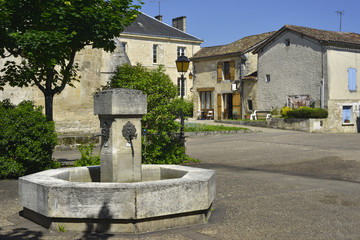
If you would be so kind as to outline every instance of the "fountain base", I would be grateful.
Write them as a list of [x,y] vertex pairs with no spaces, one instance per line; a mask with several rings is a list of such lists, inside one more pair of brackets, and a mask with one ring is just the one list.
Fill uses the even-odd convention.
[[171,165],[142,165],[142,182],[126,183],[100,182],[100,166],[56,169],[49,170],[29,175],[19,178],[20,203],[24,206],[23,216],[45,227],[55,230],[61,228],[72,231],[106,232],[119,233],[143,233],[196,224],[205,223],[209,215],[211,206],[215,197],[215,171],[190,167]]

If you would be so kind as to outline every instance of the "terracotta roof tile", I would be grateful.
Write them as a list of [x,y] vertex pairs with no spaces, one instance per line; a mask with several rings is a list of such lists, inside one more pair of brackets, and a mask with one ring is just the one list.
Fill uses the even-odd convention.
[[360,34],[349,32],[342,32],[332,31],[322,30],[305,27],[290,25],[286,25],[285,24],[284,29],[289,29],[304,35],[315,39],[323,42],[334,43],[334,42],[338,43],[351,44],[360,44]]
[[227,55],[245,52],[247,50],[271,36],[276,32],[267,32],[269,33],[265,33],[256,35],[248,36],[236,41],[226,45],[222,45],[209,47],[205,47],[200,50],[191,58],[192,60],[202,58]]

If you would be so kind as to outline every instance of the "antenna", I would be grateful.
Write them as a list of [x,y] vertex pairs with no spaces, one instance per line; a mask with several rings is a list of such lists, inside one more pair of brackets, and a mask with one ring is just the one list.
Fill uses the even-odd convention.
[[342,21],[342,15],[344,15],[344,10],[339,10],[335,12],[339,15],[340,15],[340,31],[341,33]]
[[149,1],[152,2],[158,2],[158,6],[159,14],[157,15],[161,15],[160,12],[160,5],[161,1],[159,0],[157,1]]

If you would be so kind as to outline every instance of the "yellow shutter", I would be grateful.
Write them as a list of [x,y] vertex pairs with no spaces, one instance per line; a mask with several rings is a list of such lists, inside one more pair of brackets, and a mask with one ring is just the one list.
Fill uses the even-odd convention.
[[237,111],[237,115],[241,117],[241,97],[239,92],[235,92],[232,94],[233,106],[233,115],[235,111]]
[[217,97],[217,106],[218,120],[221,120],[222,112],[222,106],[221,102],[222,104],[221,94],[218,94]]
[[231,60],[230,63],[230,80],[235,80],[235,60]]
[[217,69],[217,80],[218,82],[222,81],[222,62],[218,62]]

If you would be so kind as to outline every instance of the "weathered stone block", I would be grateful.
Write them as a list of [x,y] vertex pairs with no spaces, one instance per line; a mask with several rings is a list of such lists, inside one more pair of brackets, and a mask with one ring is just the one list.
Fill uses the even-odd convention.
[[129,89],[122,89],[114,89],[102,91],[98,93],[94,96],[94,114],[97,115],[143,115],[147,113],[147,99],[146,95],[139,90]]

